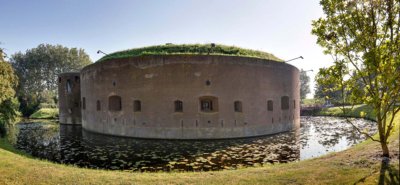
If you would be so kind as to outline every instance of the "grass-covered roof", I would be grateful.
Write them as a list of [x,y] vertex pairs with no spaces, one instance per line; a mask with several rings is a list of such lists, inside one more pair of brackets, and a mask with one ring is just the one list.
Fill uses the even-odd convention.
[[148,55],[202,55],[217,55],[238,56],[251,57],[271,60],[278,61],[283,61],[272,54],[266,52],[260,51],[241,48],[233,46],[229,46],[217,44],[167,44],[163,45],[150,46],[139,48],[130,49],[116,52],[106,55],[97,61],[99,62],[111,59],[129,58],[132,57]]

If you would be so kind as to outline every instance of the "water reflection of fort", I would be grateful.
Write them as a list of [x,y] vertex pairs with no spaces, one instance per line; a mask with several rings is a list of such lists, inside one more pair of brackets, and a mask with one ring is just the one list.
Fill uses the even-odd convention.
[[[53,123],[27,123],[17,124],[20,129],[15,131],[16,144],[17,148],[22,149],[33,156],[61,163],[73,164],[81,167],[115,169],[120,169],[138,171],[185,171],[201,171],[239,168],[243,166],[255,166],[277,162],[287,162],[315,157],[331,151],[339,151],[347,148],[353,144],[358,143],[364,139],[361,135],[354,134],[350,127],[340,119],[332,118],[320,118],[316,117],[310,118],[305,117],[302,121],[302,128],[296,132],[289,132],[268,136],[249,138],[225,140],[159,140],[137,139],[102,135],[84,131],[81,126],[65,125],[60,125]],[[372,128],[373,122],[362,120],[354,122],[365,128]]]
[[80,166],[97,167],[111,169],[128,169],[144,171],[155,171],[159,170],[168,171],[172,170],[187,171],[232,169],[244,166],[255,166],[262,165],[266,163],[285,162],[299,160],[300,155],[299,144],[299,132],[290,132],[269,136],[242,139],[228,140],[156,140],[136,139],[103,135],[85,131],[77,132],[76,126],[62,125],[60,127],[61,148],[69,148],[67,147],[79,148],[79,151],[75,150],[66,150],[62,151],[63,161],[67,163],[81,163]]

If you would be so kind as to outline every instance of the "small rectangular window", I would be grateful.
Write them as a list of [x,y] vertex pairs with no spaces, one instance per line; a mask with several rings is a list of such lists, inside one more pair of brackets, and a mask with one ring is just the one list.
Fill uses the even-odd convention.
[[201,100],[201,111],[205,112],[209,112],[213,111],[213,107],[212,100]]
[[101,104],[99,100],[97,100],[96,105],[97,112],[98,111],[102,110],[101,109]]
[[204,96],[199,98],[200,111],[203,112],[218,112],[218,98],[216,97],[208,96]]
[[272,100],[268,100],[267,103],[267,110],[269,111],[273,111],[273,101]]
[[68,79],[66,83],[66,89],[67,93],[71,93],[72,91],[72,84],[70,79]]
[[82,100],[82,109],[85,110],[86,108],[86,104],[85,97],[83,97]]
[[175,101],[175,112],[183,112],[183,102],[179,100]]
[[284,110],[288,110],[289,108],[289,97],[287,96],[282,96],[281,99],[281,109]]
[[293,100],[293,109],[297,108],[296,107],[296,102],[297,101]]
[[238,101],[235,101],[234,104],[234,111],[237,112],[242,112],[242,102]]
[[112,111],[121,111],[122,109],[122,101],[120,96],[114,95],[115,96],[110,96],[109,98],[108,107],[109,105],[109,110]]
[[134,112],[141,112],[141,101],[137,100],[135,100],[134,103]]

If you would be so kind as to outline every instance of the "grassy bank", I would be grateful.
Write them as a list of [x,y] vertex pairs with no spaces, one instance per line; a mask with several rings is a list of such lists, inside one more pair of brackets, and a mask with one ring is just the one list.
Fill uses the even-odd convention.
[[[262,167],[250,168],[213,172],[200,172],[194,173],[190,172],[182,173],[175,172],[171,173],[136,173],[117,171],[97,170],[77,168],[72,166],[67,166],[30,158],[19,154],[4,139],[0,139],[0,184],[352,184],[356,183],[373,184],[378,184],[381,167],[380,158],[380,148],[379,144],[368,140],[347,150],[341,152],[328,154],[319,158],[286,164],[269,165]],[[386,175],[382,180],[392,184],[398,183],[398,174],[396,182],[396,175],[399,171],[398,160],[399,132],[397,128],[395,133],[390,139],[390,143],[391,153],[398,155],[393,157],[390,168],[386,170]],[[400,116],[396,116],[396,123],[399,124],[400,120]]]
[[42,108],[32,114],[29,118],[34,119],[54,119],[58,118],[58,114],[59,114],[58,108]]
[[343,113],[342,108],[344,107],[335,107],[325,108],[318,112],[317,111],[317,115],[322,116],[337,116],[342,117],[346,116],[351,117],[365,118],[367,119],[374,120],[376,119],[372,109],[366,105],[357,105],[353,107],[352,108],[348,106],[344,108],[347,109],[346,113]]
[[164,45],[149,46],[141,48],[137,48],[121,51],[115,52],[107,55],[101,58],[98,62],[99,62],[111,59],[115,59],[135,57],[139,56],[152,55],[215,55],[238,56],[251,57],[264,59],[278,61],[282,61],[282,60],[269,53],[266,52],[242,48],[233,46],[229,46],[218,44],[168,44]]

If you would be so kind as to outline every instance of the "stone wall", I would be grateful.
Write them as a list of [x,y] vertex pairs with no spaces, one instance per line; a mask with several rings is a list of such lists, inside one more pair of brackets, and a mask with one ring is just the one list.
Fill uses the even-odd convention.
[[[300,97],[299,70],[289,64],[254,58],[231,56],[185,55],[167,55],[165,56],[146,56],[122,59],[117,59],[95,63],[84,68],[81,73],[81,102],[86,105],[82,109],[82,120],[83,128],[89,131],[113,135],[146,138],[187,139],[211,139],[249,137],[288,131],[299,127],[300,119]],[[268,110],[267,101],[272,101],[272,110]]]
[[76,72],[72,72],[70,73],[63,73],[59,75],[58,79],[59,109],[59,122],[62,124],[81,124],[81,119],[80,96],[80,91],[81,93],[80,84],[80,73]]

